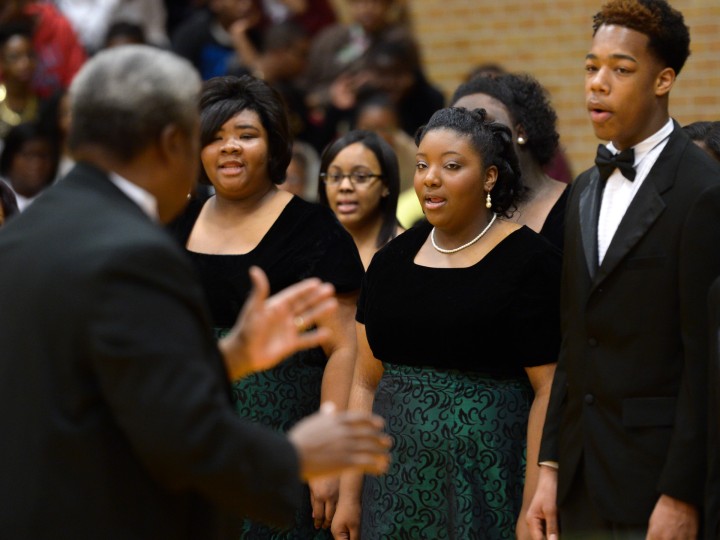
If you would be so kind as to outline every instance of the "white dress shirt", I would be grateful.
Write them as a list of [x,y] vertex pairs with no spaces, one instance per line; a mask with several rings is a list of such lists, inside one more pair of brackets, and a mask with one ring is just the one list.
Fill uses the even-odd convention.
[[[672,119],[669,119],[667,123],[656,133],[634,146],[634,165],[636,172],[634,181],[629,180],[623,176],[619,169],[615,169],[607,180],[602,196],[600,212],[598,222],[598,263],[601,264],[620,223],[634,197],[664,148],[674,127]],[[606,147],[614,154],[619,152],[610,142]]]
[[112,183],[116,185],[123,193],[140,207],[142,211],[148,215],[152,220],[159,221],[159,216],[157,206],[157,202],[154,196],[145,190],[114,172],[110,172],[109,177]]

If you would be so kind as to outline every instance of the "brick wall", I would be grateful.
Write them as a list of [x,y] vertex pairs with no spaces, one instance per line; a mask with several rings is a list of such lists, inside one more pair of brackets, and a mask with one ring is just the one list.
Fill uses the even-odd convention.
[[[441,88],[448,97],[473,66],[490,61],[499,62],[511,71],[525,71],[534,75],[548,88],[559,117],[560,142],[566,150],[576,173],[590,165],[598,142],[593,133],[584,106],[583,86],[584,72],[584,57],[590,45],[592,16],[603,2],[595,0],[405,0],[409,8],[415,30],[421,45],[424,62],[430,79]],[[671,94],[671,113],[682,125],[697,120],[720,119],[720,0],[673,0],[672,5],[683,13],[691,32],[691,55]]]

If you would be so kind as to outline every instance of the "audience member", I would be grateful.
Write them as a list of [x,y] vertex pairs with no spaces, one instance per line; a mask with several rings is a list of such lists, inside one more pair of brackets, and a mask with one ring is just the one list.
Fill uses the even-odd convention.
[[[321,401],[331,401],[341,408],[346,407],[356,350],[353,322],[363,270],[354,242],[328,209],[304,201],[277,187],[284,179],[291,156],[291,136],[284,106],[278,93],[264,82],[249,76],[237,77],[228,76],[212,79],[206,83],[200,100],[202,181],[211,183],[216,193],[204,202],[194,201],[173,228],[198,271],[208,299],[216,335],[223,336],[235,321],[251,290],[247,268],[258,266],[267,272],[271,290],[275,291],[313,275],[334,285],[340,306],[333,317],[322,321],[333,333],[323,347],[297,353],[274,368],[233,381],[233,401],[240,416],[285,433],[301,418],[317,410]],[[316,528],[329,528],[337,497],[337,478],[313,480],[298,503],[300,507],[293,526],[287,533],[271,532],[261,524],[249,520],[244,523],[242,537],[306,538],[318,534]]]
[[124,21],[118,21],[111,24],[107,30],[103,41],[102,48],[108,48],[130,44],[140,45],[148,43],[142,26],[135,23]]
[[63,90],[58,92],[49,99],[44,102],[39,115],[39,121],[43,130],[51,135],[59,152],[59,160],[57,169],[56,180],[65,176],[72,168],[75,164],[75,159],[70,155],[68,135],[69,137],[71,119],[70,108],[70,101],[68,92]]
[[7,220],[19,212],[15,196],[12,190],[8,185],[1,181],[0,182],[0,226],[4,225]]
[[12,128],[6,138],[4,148],[0,157],[0,177],[12,190],[15,196],[19,210],[24,211],[55,179],[58,163],[58,150],[54,139],[51,134],[42,129],[39,123],[29,122],[20,124]]
[[68,20],[60,13],[53,3],[45,0],[9,0],[4,5],[4,9],[0,11],[0,24],[7,22],[21,22],[31,26],[37,66],[32,86],[41,98],[47,98],[58,90],[67,88],[76,73],[86,60],[87,55]]
[[282,189],[311,202],[317,200],[318,190],[318,180],[320,161],[319,157],[313,147],[307,143],[296,140],[293,143],[291,160],[286,171],[286,179],[278,186]]
[[261,51],[256,50],[245,34],[236,34],[235,40],[236,51],[241,62],[245,67],[238,70],[238,74],[250,74],[263,80],[280,93],[288,109],[290,126],[293,136],[316,146],[324,144],[323,135],[315,129],[308,116],[308,110],[305,100],[305,94],[298,82],[306,68],[310,42],[307,32],[299,25],[291,20],[271,26],[264,31]]
[[567,185],[551,178],[545,173],[544,168],[558,151],[559,136],[556,130],[557,116],[551,105],[546,92],[538,81],[529,76],[507,74],[496,77],[478,77],[459,86],[452,99],[453,105],[470,109],[481,108],[486,110],[488,117],[505,125],[511,130],[522,173],[522,181],[527,191],[512,219],[540,234],[562,250],[565,210],[569,190]]
[[408,229],[424,217],[421,206],[415,193],[413,182],[415,171],[415,162],[416,146],[414,140],[399,127],[399,120],[396,108],[388,94],[382,91],[360,91],[358,98],[355,115],[355,125],[356,129],[373,131],[379,134],[393,149],[398,160],[400,179],[400,192],[397,205],[397,218],[402,227]]
[[336,537],[369,538],[511,538],[516,531],[524,538],[521,510],[529,503],[537,479],[537,452],[560,339],[559,322],[560,254],[532,230],[506,219],[512,213],[522,186],[510,129],[496,122],[490,122],[482,112],[450,107],[436,112],[419,133],[415,187],[429,221],[401,234],[375,255],[364,280],[357,313],[358,353],[349,408],[380,413],[394,442],[390,470],[378,480],[354,475],[343,475],[339,504],[332,527]]
[[178,27],[172,35],[172,49],[181,56],[188,59],[198,70],[204,80],[232,73],[242,67],[236,53],[233,36],[248,34],[255,48],[259,48],[261,36],[261,26],[262,12],[254,0],[209,0],[206,8],[200,9]]
[[396,218],[397,202],[400,190],[397,158],[391,146],[375,132],[356,130],[348,133],[328,146],[321,156],[320,175],[322,182],[318,189],[319,202],[330,207],[340,222],[351,235],[358,249],[364,268],[368,267],[374,254],[403,230],[399,225]]
[[690,36],[682,15],[664,0],[611,0],[593,18],[593,40],[585,61],[585,99],[595,136],[610,143],[599,145],[596,165],[576,178],[568,202],[564,244],[562,346],[547,414],[540,456],[542,474],[527,518],[535,539],[557,535],[560,522],[560,538],[587,534],[602,537],[697,538],[706,477],[708,345],[707,300],[709,287],[720,270],[720,167],[700,150],[669,115],[669,95],[689,53]]
[[309,107],[321,115],[333,102],[331,87],[336,85],[342,93],[348,88],[357,89],[362,82],[357,72],[361,60],[368,48],[379,39],[389,35],[406,34],[406,29],[395,23],[394,12],[398,0],[347,0],[350,19],[349,24],[336,24],[328,27],[316,36],[312,44],[307,71],[304,77]]
[[145,37],[142,43],[147,42],[160,47],[168,47],[169,41],[166,30],[167,13],[162,0],[104,0],[100,3],[96,0],[54,0],[58,7],[70,22],[87,51],[93,54],[105,46],[109,29],[117,22],[125,22],[139,25]]
[[0,26],[0,94],[0,152],[2,148],[2,142],[11,128],[21,123],[37,119],[39,108],[39,100],[32,88],[32,79],[36,65],[35,57],[32,45],[32,36],[30,27],[26,24],[6,24]]
[[313,36],[326,27],[336,22],[336,16],[331,0],[262,0],[262,4],[265,18],[269,20],[269,27],[291,21],[301,26],[309,36]]
[[267,299],[269,286],[262,270],[250,270],[255,289],[232,332],[216,346],[210,331],[201,288],[186,257],[155,221],[165,222],[182,210],[198,169],[197,96],[201,81],[188,62],[152,47],[126,46],[98,53],[77,76],[70,89],[72,114],[71,147],[79,162],[76,169],[0,232],[0,339],[4,351],[0,358],[0,428],[5,435],[0,450],[0,525],[4,539],[68,537],[72,538],[201,539],[238,538],[237,519],[248,516],[271,523],[287,523],[295,511],[301,483],[351,467],[380,473],[386,464],[389,440],[379,434],[380,419],[325,410],[297,424],[286,438],[238,418],[231,408],[227,379],[269,368],[291,352],[323,343],[332,334],[323,322],[333,314],[332,286],[307,280]]
[[717,161],[720,161],[720,122],[716,121],[699,121],[684,126],[683,129],[693,142],[706,152],[710,156]]
[[401,37],[380,40],[368,50],[363,63],[363,71],[366,75],[365,85],[386,92],[397,109],[400,127],[408,134],[414,136],[418,128],[427,122],[433,113],[444,106],[444,98],[441,92],[429,83],[422,68],[417,43],[411,37]]
[[355,111],[355,129],[377,132],[393,149],[397,157],[399,168],[401,192],[413,188],[413,180],[415,172],[415,160],[416,146],[413,138],[400,128],[397,110],[388,93],[381,91],[370,91],[362,91],[358,96]]

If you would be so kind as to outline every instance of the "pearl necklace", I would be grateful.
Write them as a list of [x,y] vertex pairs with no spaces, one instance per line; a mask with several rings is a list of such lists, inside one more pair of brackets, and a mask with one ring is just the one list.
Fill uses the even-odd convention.
[[497,217],[497,214],[493,214],[493,216],[491,220],[488,224],[476,237],[465,244],[459,247],[452,249],[444,249],[439,247],[436,242],[435,237],[435,228],[432,229],[431,234],[431,242],[433,247],[439,252],[446,254],[451,254],[462,250],[472,245],[481,239],[494,223]]

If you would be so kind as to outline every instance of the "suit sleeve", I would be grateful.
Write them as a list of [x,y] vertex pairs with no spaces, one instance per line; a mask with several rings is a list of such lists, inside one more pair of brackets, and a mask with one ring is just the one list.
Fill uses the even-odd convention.
[[[566,362],[566,348],[563,336],[560,346],[560,350],[553,380],[539,452],[538,461],[543,462],[550,461],[559,462],[558,437],[567,391]],[[569,188],[567,206],[565,214],[564,234],[563,243],[566,248],[573,243],[572,236],[576,234],[577,223],[569,223],[571,205],[578,206],[574,196],[578,193],[577,186],[582,183],[582,175]],[[564,254],[562,260],[560,300],[561,332],[566,326],[563,319],[569,312],[564,293],[565,285],[570,274],[571,258]]]
[[687,216],[682,233],[679,267],[679,289],[684,360],[681,384],[673,433],[665,465],[659,480],[658,487],[661,493],[701,506],[705,478],[706,462],[708,343],[707,295],[711,284],[720,272],[720,184],[704,190]]
[[235,514],[274,524],[285,524],[291,520],[300,496],[300,480],[296,453],[287,439],[266,429],[242,421],[234,412],[229,401],[224,369],[209,331],[200,291],[190,267],[178,251],[149,243],[122,251],[106,264],[95,285],[96,308],[91,320],[88,336],[92,370],[116,423],[151,476],[165,489],[198,493]]

